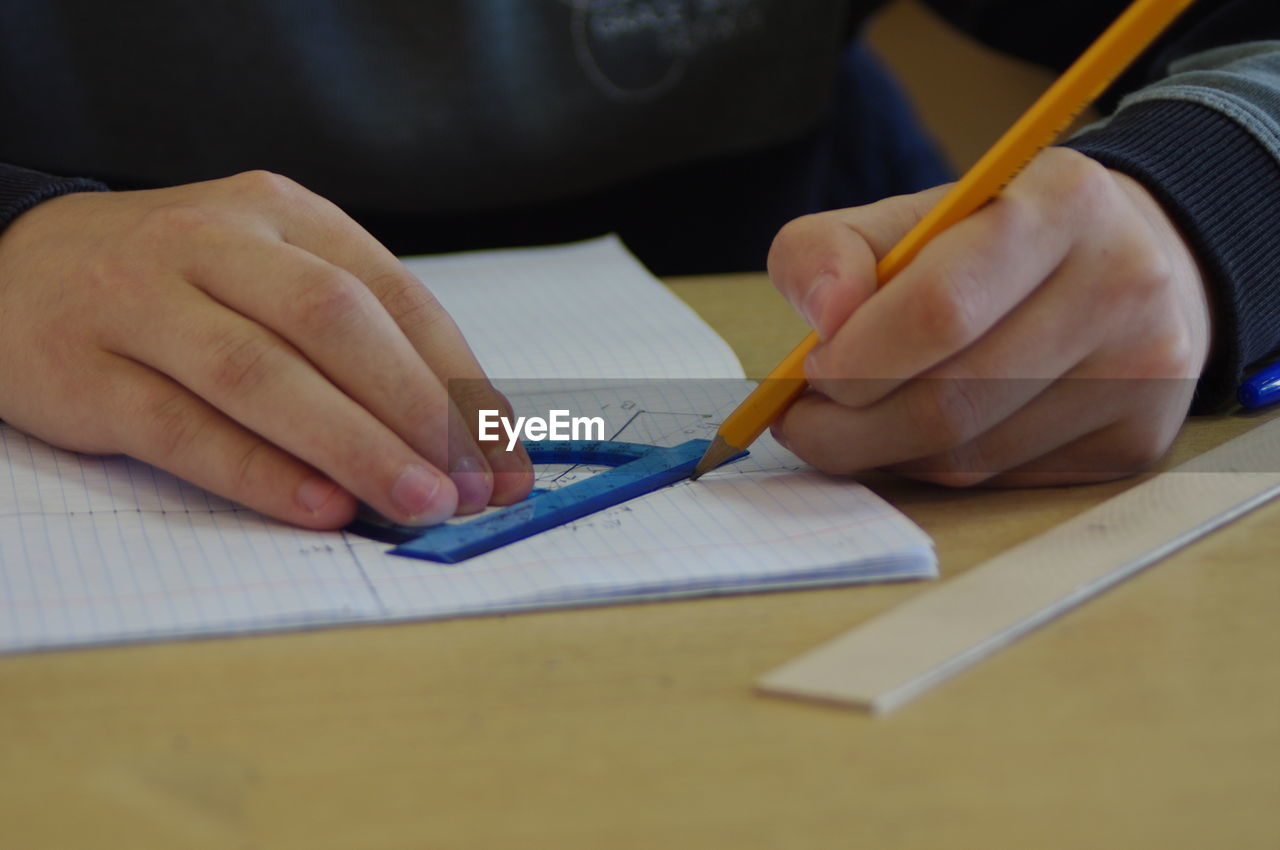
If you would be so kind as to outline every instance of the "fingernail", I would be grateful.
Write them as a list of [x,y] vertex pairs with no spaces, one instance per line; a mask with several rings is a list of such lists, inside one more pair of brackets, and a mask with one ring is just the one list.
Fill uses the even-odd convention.
[[818,332],[819,337],[825,340],[828,336],[823,320],[828,302],[836,280],[835,274],[829,271],[824,271],[817,276],[805,296],[800,306],[800,312],[805,321]]
[[484,454],[494,474],[524,474],[531,471],[532,466],[527,453],[522,444],[517,443],[511,451],[507,451],[504,444],[494,444],[494,448],[485,450]]
[[518,443],[512,451],[506,451],[504,446],[485,450],[484,454],[493,472],[493,490],[490,501],[494,504],[509,504],[526,497],[532,486],[533,478],[533,468],[526,451],[522,445]]
[[313,514],[319,513],[322,509],[339,490],[337,485],[324,477],[314,476],[306,480],[299,485],[296,492],[296,499],[301,505]]
[[436,502],[441,490],[442,481],[440,476],[419,465],[411,465],[404,468],[392,487],[391,496],[393,503],[401,512],[415,522],[431,517],[438,512]]
[[465,513],[479,511],[487,505],[492,494],[493,484],[493,474],[479,458],[472,455],[467,454],[458,458],[449,474],[458,491],[458,513]]

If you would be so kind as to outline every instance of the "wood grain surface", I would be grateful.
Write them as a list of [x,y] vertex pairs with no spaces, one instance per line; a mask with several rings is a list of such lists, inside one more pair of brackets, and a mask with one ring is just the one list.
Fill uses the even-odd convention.
[[[1280,847],[1280,506],[1271,505],[1183,551],[890,716],[881,718],[754,695],[751,684],[759,674],[928,588],[918,583],[775,594],[0,657],[0,849],[373,850],[436,848],[734,848],[897,848],[1247,850]],[[1046,84],[1049,76],[942,32],[917,3],[897,4],[870,29],[877,46],[900,71],[958,167],[966,166]],[[1134,482],[1029,491],[951,491],[870,475],[866,480],[935,536],[945,580],[1081,511]],[[729,339],[755,377],[766,373],[806,330],[761,275],[679,280],[672,286]],[[1191,422],[1167,462],[1183,460],[1257,423],[1236,415]]]
[[[763,672],[928,588],[920,583],[800,592],[1,657],[0,665],[0,846],[18,848],[636,848],[669,847],[764,848],[1272,848],[1280,831],[1280,639],[1275,621],[1280,595],[1280,510],[1273,504],[1183,551],[891,715],[881,718],[754,695],[750,684]],[[879,477],[871,481],[937,540],[944,580],[1129,486],[1133,481],[1077,488],[956,492]],[[796,324],[762,275],[676,281],[675,290],[716,322],[739,350],[768,361],[794,343]],[[1249,426],[1248,417],[1191,422],[1174,454],[1187,456]]]

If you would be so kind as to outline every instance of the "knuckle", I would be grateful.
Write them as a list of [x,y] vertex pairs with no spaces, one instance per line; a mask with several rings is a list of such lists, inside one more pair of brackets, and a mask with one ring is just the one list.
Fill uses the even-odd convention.
[[1171,261],[1165,254],[1144,240],[1135,240],[1134,244],[1128,245],[1116,260],[1113,279],[1123,301],[1137,309],[1144,308],[1153,301],[1164,300],[1174,281]]
[[255,169],[234,175],[227,180],[239,191],[258,198],[295,199],[306,191],[297,183],[284,175],[262,169]]
[[269,457],[270,452],[266,442],[255,439],[236,459],[232,466],[229,480],[230,492],[237,494],[251,493],[257,490],[262,477],[260,473]]
[[790,220],[780,228],[772,240],[766,259],[766,268],[775,281],[784,286],[791,286],[790,276],[793,272],[800,275],[804,269],[816,270],[834,262],[831,246],[838,242],[837,233],[840,226],[830,217],[821,213],[814,213]]
[[1066,148],[1053,148],[1051,179],[1058,197],[1079,211],[1085,212],[1112,207],[1118,188],[1104,165],[1088,156]]
[[384,308],[400,328],[408,335],[429,334],[443,322],[448,320],[448,314],[436,298],[428,289],[415,281],[398,281],[385,288],[382,300]]
[[1037,231],[1042,229],[1043,223],[1033,204],[1016,194],[1004,194],[999,196],[982,211],[994,230],[996,239],[1004,245],[1023,246],[1030,243],[1037,238]]
[[784,263],[801,247],[801,243],[807,240],[807,235],[812,225],[812,216],[805,216],[800,218],[791,220],[782,226],[772,240],[767,259],[767,267],[771,270],[779,263]]
[[1124,429],[1112,442],[1108,457],[1108,471],[1120,474],[1131,474],[1139,472],[1151,466],[1162,458],[1173,436],[1166,436],[1159,428],[1135,425]]
[[1184,379],[1199,376],[1200,368],[1195,345],[1189,332],[1182,328],[1175,327],[1166,330],[1147,342],[1133,356],[1130,367],[1135,372],[1134,376],[1143,379]]
[[448,393],[459,409],[465,412],[481,409],[497,409],[501,415],[509,418],[513,416],[513,410],[507,398],[495,389],[489,379],[482,377],[467,377],[463,378],[450,378],[447,382]]
[[152,425],[152,444],[162,458],[173,459],[186,455],[192,446],[198,444],[203,426],[196,407],[190,404],[185,391],[176,388],[152,396],[144,402],[145,409],[143,415]]
[[981,412],[969,381],[958,379],[927,379],[916,382],[906,396],[908,419],[919,443],[925,447],[926,453],[942,453],[968,442],[980,433]]
[[914,301],[917,326],[932,345],[950,351],[956,351],[967,346],[975,339],[981,328],[974,294],[980,287],[975,286],[969,273],[961,266],[956,265],[931,273],[923,280],[917,297]]
[[310,333],[329,334],[340,332],[342,328],[349,326],[351,319],[362,311],[367,293],[357,281],[342,273],[326,269],[307,272],[299,282],[297,293],[290,308],[298,323]]
[[[408,422],[424,427],[443,439],[448,429],[452,427],[448,397],[438,392],[414,392],[406,395],[403,402],[403,414]],[[467,423],[469,427],[473,423]]]
[[453,439],[462,440],[471,439],[477,427],[477,416],[452,415],[447,398],[436,397],[436,393],[413,393],[411,398],[404,399],[402,410],[398,413],[403,417],[403,421],[410,422],[413,429],[430,443],[441,445],[454,445]]
[[226,393],[239,394],[250,391],[263,382],[269,371],[274,343],[267,337],[255,334],[232,333],[214,343],[211,359],[210,378],[214,387]]

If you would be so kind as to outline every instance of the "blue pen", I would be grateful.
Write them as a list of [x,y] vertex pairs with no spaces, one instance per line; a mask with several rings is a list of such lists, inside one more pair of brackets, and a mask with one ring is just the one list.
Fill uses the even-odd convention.
[[1237,396],[1240,404],[1249,408],[1259,408],[1280,401],[1280,361],[1253,375],[1240,386]]

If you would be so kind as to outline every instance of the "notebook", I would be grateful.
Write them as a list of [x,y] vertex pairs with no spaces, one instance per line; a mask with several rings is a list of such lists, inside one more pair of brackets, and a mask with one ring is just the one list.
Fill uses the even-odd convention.
[[[55,448],[0,424],[0,650],[14,651],[112,642],[466,615],[681,596],[937,577],[930,538],[887,503],[857,483],[817,474],[765,435],[747,458],[693,482],[683,482],[453,566],[387,555],[390,546],[345,532],[313,532],[285,526],[130,458],[82,456]],[[708,436],[751,387],[730,349],[710,328],[636,262],[616,238],[608,237],[573,245],[408,259],[407,267],[430,287],[461,326],[481,362],[519,411],[561,406],[604,418],[611,439],[665,445]],[[538,487],[555,488],[593,473],[584,467],[538,467]]]

